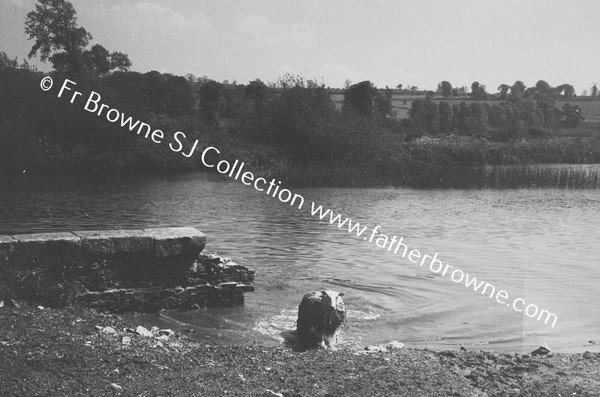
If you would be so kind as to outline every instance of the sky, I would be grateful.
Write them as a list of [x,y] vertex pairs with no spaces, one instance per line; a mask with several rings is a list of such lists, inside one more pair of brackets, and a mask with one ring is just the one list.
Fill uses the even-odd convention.
[[[512,85],[517,79],[532,87],[540,78],[553,86],[570,82],[578,94],[600,80],[600,1],[594,0],[409,0],[372,1],[352,0],[122,0],[72,0],[79,24],[94,36],[90,44],[100,43],[109,50],[127,53],[135,71],[144,72],[152,70],[179,75],[193,74],[217,80],[244,83],[259,78],[266,82],[273,82],[286,73],[298,74],[333,87],[342,87],[347,79],[353,83],[369,80],[379,87],[403,85],[435,90],[440,81],[447,80],[455,87],[470,86],[473,80],[487,86],[489,92],[496,92],[499,85],[504,83]],[[26,14],[34,8],[35,0],[0,0],[0,49],[11,57],[26,58],[33,44],[24,32]],[[45,72],[51,69],[34,58],[31,62]]]

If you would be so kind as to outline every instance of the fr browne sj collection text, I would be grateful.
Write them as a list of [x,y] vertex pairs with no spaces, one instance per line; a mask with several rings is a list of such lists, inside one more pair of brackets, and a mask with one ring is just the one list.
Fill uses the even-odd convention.
[[[467,288],[509,307],[539,321],[554,327],[558,319],[555,314],[532,303],[526,305],[523,298],[509,299],[509,293],[504,290],[497,290],[495,286],[439,260],[437,252],[433,255],[424,255],[417,249],[409,249],[401,235],[400,239],[395,235],[390,239],[388,235],[381,233],[381,225],[370,228],[354,221],[312,202],[310,208],[310,215],[317,218],[346,231],[354,237],[361,238],[369,243],[374,243],[377,247],[397,255],[401,249],[401,257],[406,258],[413,263],[418,263],[420,258],[420,267],[427,268],[434,273],[449,277],[454,283],[463,284]],[[93,90],[87,96],[74,89],[77,85],[73,80],[65,79],[57,95],[60,98],[67,99],[71,104],[84,102],[83,109],[112,123],[117,123],[123,128],[142,136],[156,144],[162,144],[165,139],[165,133],[159,129],[154,129],[148,124],[125,115],[124,113],[101,102],[102,96]],[[244,171],[245,163],[236,159],[233,163],[223,159],[218,162],[214,160],[214,154],[219,155],[220,151],[215,146],[208,146],[201,152],[201,161],[205,167],[214,169],[218,172],[242,183],[292,206],[302,209],[305,201],[303,196],[281,187],[281,182],[273,178],[268,183],[266,178],[256,176],[250,171]],[[199,145],[198,138],[191,145],[186,141],[187,135],[181,131],[176,131],[169,140],[168,147],[174,152],[189,158],[193,156]],[[50,76],[45,76],[40,83],[42,91],[50,91],[54,82]],[[370,236],[364,232],[371,230]]]

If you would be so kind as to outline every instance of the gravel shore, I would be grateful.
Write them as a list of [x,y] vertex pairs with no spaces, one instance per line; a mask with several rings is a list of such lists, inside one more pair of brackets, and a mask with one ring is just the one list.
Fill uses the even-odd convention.
[[[207,396],[539,396],[600,396],[600,353],[528,355],[474,351],[437,351],[406,348],[367,353],[348,350],[313,350],[302,352],[257,345],[245,346],[217,346],[193,341],[184,334],[151,331],[152,324],[128,324],[118,317],[79,308],[53,309],[23,306],[17,308],[0,306],[0,396],[104,396],[108,395]],[[149,331],[147,337],[134,330],[141,325]]]

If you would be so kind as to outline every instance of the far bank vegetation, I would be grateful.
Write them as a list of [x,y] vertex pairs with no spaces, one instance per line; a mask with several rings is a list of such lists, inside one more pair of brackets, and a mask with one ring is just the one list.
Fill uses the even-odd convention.
[[[179,76],[152,71],[145,73],[130,71],[131,63],[126,54],[108,51],[98,44],[90,47],[91,35],[74,23],[72,27],[80,36],[79,46],[65,47],[56,42],[37,43],[34,10],[28,17],[28,28],[36,42],[31,55],[52,61],[55,70],[49,74],[59,83],[68,78],[77,82],[78,88],[101,93],[105,103],[170,134],[183,130],[190,140],[199,139],[202,146],[215,145],[229,160],[240,159],[266,176],[278,176],[288,184],[340,186],[481,187],[555,186],[560,187],[598,187],[598,172],[593,170],[546,171],[532,171],[535,164],[600,164],[600,124],[584,119],[581,106],[597,102],[595,84],[587,97],[576,97],[574,88],[568,84],[552,87],[542,79],[530,88],[520,81],[499,86],[496,94],[488,94],[484,84],[473,82],[470,89],[453,87],[449,81],[441,81],[436,91],[420,91],[415,87],[377,88],[369,80],[347,85],[344,89],[332,89],[317,81],[289,74],[270,84],[257,79],[246,84],[229,81],[217,82],[207,77]],[[67,98],[57,98],[57,86],[47,93],[38,88],[43,74],[32,69],[25,61],[19,62],[0,51],[0,168],[7,172],[80,169],[94,170],[119,169],[180,170],[201,168],[198,155],[187,159],[90,114],[70,104]],[[399,117],[398,112],[402,105],[408,109],[407,117]]]

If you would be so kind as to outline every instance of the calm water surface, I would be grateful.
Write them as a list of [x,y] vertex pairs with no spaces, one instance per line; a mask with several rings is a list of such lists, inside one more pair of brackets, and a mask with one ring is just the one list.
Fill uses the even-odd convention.
[[[600,351],[588,341],[600,341],[600,310],[597,302],[600,288],[600,193],[596,190],[436,190],[307,188],[291,190],[307,199],[301,211],[237,182],[197,173],[193,174],[93,179],[1,182],[0,189],[0,234],[31,232],[167,226],[193,226],[208,234],[206,252],[215,252],[256,269],[255,292],[247,294],[245,307],[165,314],[178,324],[154,317],[142,319],[180,329],[193,328],[195,337],[228,343],[258,341],[269,344],[280,344],[295,326],[297,306],[304,292],[324,288],[344,291],[349,315],[344,344],[360,346],[397,340],[411,346],[454,348],[461,346],[526,352],[544,343],[559,351]],[[511,299],[520,297],[556,314],[559,320],[554,328],[529,318],[411,262],[311,216],[311,200],[371,227],[381,224],[381,234],[403,236],[410,247],[431,255],[437,251],[441,260],[507,291]]]

